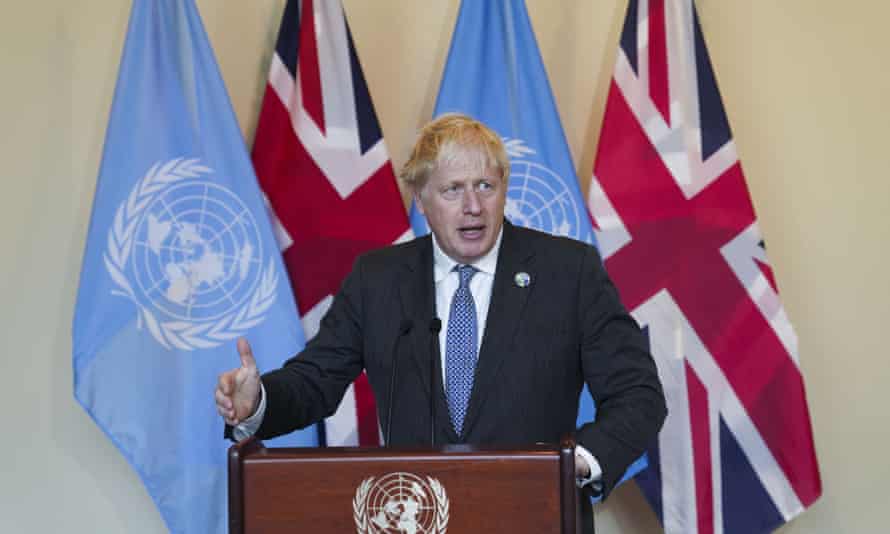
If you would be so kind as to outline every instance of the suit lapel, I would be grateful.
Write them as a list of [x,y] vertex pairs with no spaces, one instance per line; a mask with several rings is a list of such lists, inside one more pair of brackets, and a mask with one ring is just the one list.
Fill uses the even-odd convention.
[[414,320],[414,327],[411,334],[412,346],[412,358],[417,368],[424,390],[429,396],[431,373],[435,373],[435,387],[434,395],[437,435],[444,429],[450,442],[456,442],[458,438],[451,424],[442,384],[441,360],[438,337],[433,338],[429,325],[436,315],[435,302],[435,287],[433,273],[432,239],[428,236],[418,240],[419,252],[405,259],[403,276],[401,277],[399,290],[403,316]]
[[499,253],[485,329],[478,360],[473,388],[464,425],[464,436],[468,435],[484,404],[487,395],[498,376],[500,368],[507,354],[512,353],[511,345],[521,321],[524,308],[535,284],[520,288],[515,282],[515,274],[525,271],[534,281],[536,274],[533,269],[533,252],[520,237],[515,228],[505,220],[501,247]]

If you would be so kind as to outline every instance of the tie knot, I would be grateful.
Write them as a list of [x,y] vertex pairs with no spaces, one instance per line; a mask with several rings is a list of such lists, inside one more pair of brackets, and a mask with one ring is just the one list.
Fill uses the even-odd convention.
[[474,267],[470,265],[460,265],[455,267],[459,275],[459,284],[460,288],[467,288],[469,283],[473,276],[478,270]]

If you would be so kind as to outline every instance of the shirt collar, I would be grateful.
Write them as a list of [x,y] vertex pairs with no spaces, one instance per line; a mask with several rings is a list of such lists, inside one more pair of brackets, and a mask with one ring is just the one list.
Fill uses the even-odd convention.
[[[434,270],[434,279],[435,283],[439,283],[447,277],[458,263],[445,254],[439,245],[434,234],[431,233],[433,248]],[[501,242],[503,234],[503,224],[497,238],[491,250],[476,261],[470,264],[480,271],[494,277]]]

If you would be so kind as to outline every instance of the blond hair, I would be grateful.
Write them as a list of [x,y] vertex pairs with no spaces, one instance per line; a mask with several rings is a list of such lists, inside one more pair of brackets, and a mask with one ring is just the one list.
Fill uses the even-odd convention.
[[498,134],[480,122],[467,115],[455,113],[448,113],[440,116],[423,127],[414,146],[409,159],[403,167],[399,175],[403,182],[417,192],[423,188],[431,174],[441,165],[477,165],[482,168],[496,168],[506,185],[509,175],[509,160],[504,146]]

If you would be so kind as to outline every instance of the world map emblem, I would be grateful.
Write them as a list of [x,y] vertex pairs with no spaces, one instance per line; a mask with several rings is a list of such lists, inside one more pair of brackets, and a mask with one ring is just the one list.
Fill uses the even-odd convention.
[[393,472],[377,478],[371,477],[364,479],[357,488],[353,503],[354,520],[358,534],[446,534],[449,518],[449,502],[444,488],[438,480],[432,477],[423,477],[407,472]]
[[566,182],[562,177],[545,166],[524,158],[537,152],[519,139],[504,138],[504,144],[510,159],[510,175],[505,208],[505,215],[514,224],[547,232],[556,235],[589,242],[590,238],[582,233],[582,217],[587,217],[586,213],[574,201],[573,196]]
[[156,341],[168,349],[194,350],[214,347],[236,338],[262,322],[276,295],[278,276],[274,257],[263,250],[263,240],[252,212],[232,191],[211,179],[213,170],[196,159],[177,158],[166,162],[158,162],[136,183],[127,198],[118,208],[108,235],[108,246],[104,255],[105,266],[116,287],[111,293],[130,299],[138,310],[138,327],[145,325]]

